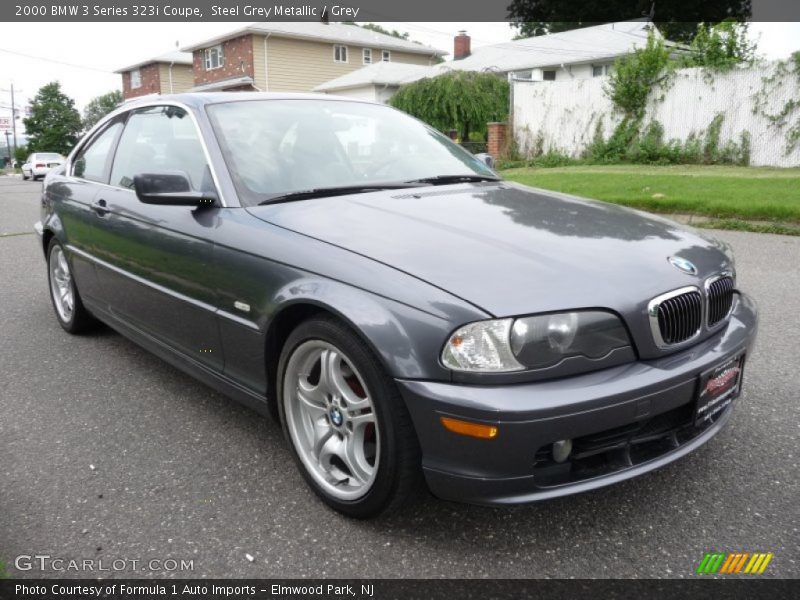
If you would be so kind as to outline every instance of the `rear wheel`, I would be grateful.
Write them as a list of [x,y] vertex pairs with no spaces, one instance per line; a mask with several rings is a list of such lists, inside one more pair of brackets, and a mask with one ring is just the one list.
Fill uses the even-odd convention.
[[74,281],[67,257],[62,245],[57,239],[53,238],[50,242],[48,249],[48,278],[51,300],[59,323],[63,329],[70,333],[78,333],[91,329],[98,323],[84,307]]
[[315,318],[300,325],[289,337],[282,352],[278,371],[280,375],[278,393],[281,422],[301,472],[312,489],[331,507],[349,516],[367,518],[398,508],[420,482],[420,451],[410,418],[393,381],[386,375],[377,359],[349,329],[332,318]]

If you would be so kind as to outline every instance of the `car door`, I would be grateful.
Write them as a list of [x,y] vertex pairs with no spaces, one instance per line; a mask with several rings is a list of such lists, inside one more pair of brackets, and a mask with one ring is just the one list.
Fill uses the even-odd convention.
[[53,204],[58,215],[72,265],[73,275],[82,298],[89,307],[101,302],[101,295],[97,278],[94,257],[98,243],[102,243],[104,210],[94,203],[97,195],[108,179],[113,151],[123,127],[122,117],[118,117],[109,121],[81,146],[64,174],[55,176],[45,190],[45,201]]
[[192,116],[187,110],[175,106],[159,105],[132,110],[129,114],[115,153],[108,186],[96,199],[108,213],[104,216],[103,241],[97,248],[99,282],[110,313],[124,323],[157,339],[183,354],[220,371],[223,361],[216,318],[216,290],[212,275],[213,237],[218,218],[218,207],[201,207],[152,205],[140,202],[132,187],[136,174],[179,171],[186,175],[195,191],[213,191],[213,184],[200,137]]

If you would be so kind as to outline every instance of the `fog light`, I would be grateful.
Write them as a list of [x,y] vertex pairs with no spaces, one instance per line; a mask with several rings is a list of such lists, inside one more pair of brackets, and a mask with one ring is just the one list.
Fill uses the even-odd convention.
[[492,439],[496,437],[498,433],[498,427],[471,422],[441,416],[440,421],[445,428],[450,431],[462,435],[483,439]]
[[572,449],[572,442],[571,438],[566,440],[561,440],[553,443],[552,452],[554,462],[561,463],[566,461],[570,454]]

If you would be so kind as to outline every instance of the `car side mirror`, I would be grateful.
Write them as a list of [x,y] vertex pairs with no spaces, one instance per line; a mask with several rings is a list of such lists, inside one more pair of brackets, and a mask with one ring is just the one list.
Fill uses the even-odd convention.
[[493,169],[495,168],[495,160],[490,154],[486,153],[479,153],[474,155],[478,159],[480,160],[489,167]]
[[193,191],[189,179],[185,173],[178,171],[171,172],[143,173],[134,176],[134,190],[139,200],[146,204],[184,206],[193,206],[214,205],[218,199],[214,193],[207,193]]

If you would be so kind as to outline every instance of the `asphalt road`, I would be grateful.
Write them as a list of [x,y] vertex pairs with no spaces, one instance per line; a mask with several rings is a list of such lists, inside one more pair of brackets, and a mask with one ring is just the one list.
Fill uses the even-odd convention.
[[81,338],[67,335],[56,323],[47,294],[44,261],[30,226],[37,218],[40,183],[0,177],[0,553],[10,576],[54,576],[58,573],[14,570],[14,557],[36,553],[71,559],[193,559],[192,572],[126,571],[126,576],[259,577],[690,577],[706,551],[763,551],[775,554],[765,576],[800,577],[798,450],[800,370],[800,238],[732,232],[717,233],[736,247],[740,283],[760,303],[762,320],[757,350],[748,363],[743,394],[730,425],[702,449],[661,471],[600,491],[534,505],[501,509],[466,506],[427,498],[401,514],[371,522],[355,522],[330,511],[315,499],[295,470],[278,426],[203,386],[108,329]]

